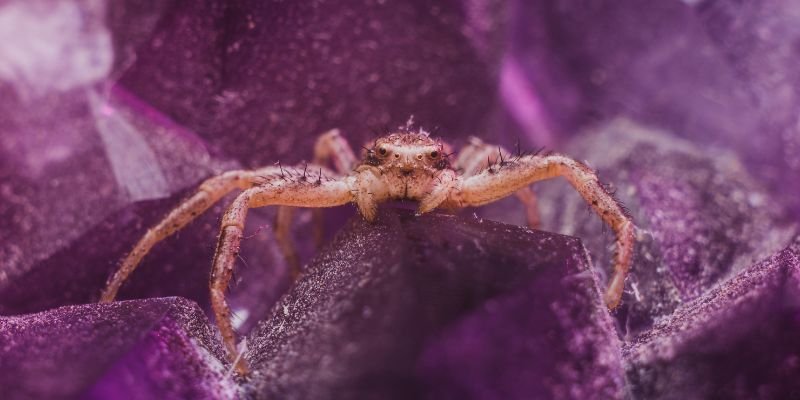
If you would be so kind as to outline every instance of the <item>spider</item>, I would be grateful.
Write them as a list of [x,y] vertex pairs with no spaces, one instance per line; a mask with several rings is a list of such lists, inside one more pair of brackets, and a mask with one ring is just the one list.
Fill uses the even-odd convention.
[[584,164],[563,155],[534,153],[513,155],[501,147],[490,146],[473,137],[451,164],[450,146],[432,138],[421,128],[413,130],[411,119],[405,126],[365,147],[360,162],[338,130],[332,130],[320,136],[315,145],[313,163],[288,169],[280,165],[251,170],[230,171],[205,180],[193,195],[178,205],[144,235],[122,261],[118,269],[109,279],[99,301],[113,302],[120,287],[154,245],[182,228],[227,194],[235,190],[242,190],[224,212],[210,278],[211,305],[231,363],[241,376],[248,375],[248,365],[238,354],[230,309],[225,298],[225,292],[233,273],[247,213],[250,208],[279,205],[275,227],[276,239],[291,269],[293,279],[299,275],[300,267],[289,233],[294,206],[312,208],[317,243],[321,240],[321,208],[355,203],[361,215],[368,221],[374,221],[379,203],[394,199],[418,201],[417,216],[438,208],[454,210],[470,206],[481,206],[514,194],[524,204],[528,226],[537,228],[539,220],[535,197],[529,186],[534,182],[561,176],[565,178],[614,232],[616,247],[613,262],[614,273],[603,298],[609,310],[616,308],[620,301],[632,256],[634,237],[634,226],[626,211],[600,183],[595,173]]

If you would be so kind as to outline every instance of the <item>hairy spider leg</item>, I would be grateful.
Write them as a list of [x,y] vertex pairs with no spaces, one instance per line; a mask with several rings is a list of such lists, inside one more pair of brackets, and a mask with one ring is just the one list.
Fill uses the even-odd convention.
[[[455,164],[455,167],[463,170],[462,176],[466,178],[477,174],[494,164],[510,161],[519,156],[519,154],[510,152],[499,146],[492,146],[475,137],[470,137],[469,142],[458,154]],[[539,212],[537,199],[534,192],[528,185],[514,192],[515,197],[521,202],[524,208],[528,227],[534,229],[538,229],[541,224],[541,220]]]
[[295,247],[291,237],[291,228],[296,209],[294,207],[280,206],[277,210],[275,220],[274,237],[285,260],[289,267],[289,273],[292,281],[296,280],[301,273],[299,258]]
[[610,194],[606,191],[598,180],[596,173],[582,163],[561,155],[550,155],[546,156],[530,155],[510,160],[503,165],[495,164],[475,175],[461,179],[460,190],[451,192],[451,197],[446,201],[453,206],[480,206],[505,197],[535,182],[557,177],[564,177],[612,230],[615,235],[615,251],[613,263],[613,275],[604,296],[604,300],[609,309],[615,309],[619,304],[624,287],[624,282],[632,260],[634,241],[634,226],[623,206]]
[[266,167],[249,171],[242,170],[230,171],[208,179],[202,183],[194,194],[174,208],[157,224],[149,229],[122,261],[116,271],[108,280],[105,288],[101,295],[100,302],[106,303],[114,301],[119,290],[122,285],[136,268],[145,255],[158,243],[181,229],[200,215],[227,194],[235,190],[242,190],[258,185],[263,181],[265,176],[280,174],[282,170],[278,167]]
[[[343,176],[352,173],[359,161],[346,139],[342,137],[339,129],[333,129],[319,136],[315,144],[314,151],[314,163],[319,165],[328,166],[331,162],[335,171]],[[312,209],[312,220],[314,223],[314,238],[316,247],[321,248],[324,237],[324,231],[323,210],[319,209]]]
[[210,281],[211,305],[230,360],[238,372],[245,376],[249,371],[244,357],[237,357],[236,338],[231,322],[231,313],[225,295],[234,267],[239,250],[248,209],[273,205],[279,205],[297,207],[332,207],[342,205],[353,201],[351,190],[351,178],[336,180],[326,180],[318,176],[303,180],[288,176],[283,177],[279,176],[261,185],[246,190],[239,194],[227,209],[222,219],[221,232],[215,253]]
[[[341,135],[339,129],[333,129],[319,136],[315,143],[313,164],[326,167],[333,163],[334,171],[340,176],[351,173],[358,161],[351,147]],[[296,208],[281,206],[277,212],[275,222],[275,238],[290,268],[291,277],[294,281],[300,275],[300,264],[295,245],[291,237],[291,227]],[[323,210],[315,208],[312,211],[312,218],[314,242],[317,248],[321,247],[324,236]],[[319,173],[319,171],[306,171],[307,172]]]
[[451,169],[446,169],[435,173],[433,186],[427,194],[419,200],[417,215],[425,213],[442,206],[451,194],[456,189],[459,182],[459,178],[456,172]]
[[330,161],[333,165],[335,170],[342,174],[350,173],[358,163],[358,159],[347,141],[342,137],[339,129],[333,129],[319,136],[315,144],[314,151],[314,164],[327,166]]

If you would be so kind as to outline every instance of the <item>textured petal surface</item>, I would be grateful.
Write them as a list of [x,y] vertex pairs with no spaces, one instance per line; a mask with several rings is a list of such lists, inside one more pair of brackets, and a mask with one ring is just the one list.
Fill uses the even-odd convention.
[[741,399],[754,398],[794,398],[800,391],[800,383],[796,378],[800,373],[800,343],[797,339],[800,327],[800,247],[796,244],[747,269],[705,295],[680,307],[675,313],[629,343],[624,349],[633,393],[640,398],[703,398],[716,397]]
[[219,361],[221,347],[201,310],[194,303],[178,298],[163,298],[124,302],[107,305],[68,306],[41,313],[15,317],[0,317],[0,371],[0,384],[5,399],[67,399],[76,398],[99,399],[184,399],[188,398],[207,399],[231,398],[236,395],[236,385],[225,375],[226,371]]
[[412,212],[386,212],[373,225],[357,218],[312,265],[305,277],[277,304],[272,315],[249,336],[249,359],[256,371],[257,398],[315,399],[402,398],[469,398],[524,399],[534,393],[547,398],[596,397],[615,398],[623,393],[619,345],[580,242],[570,237],[519,228],[485,220],[439,215],[413,216]]

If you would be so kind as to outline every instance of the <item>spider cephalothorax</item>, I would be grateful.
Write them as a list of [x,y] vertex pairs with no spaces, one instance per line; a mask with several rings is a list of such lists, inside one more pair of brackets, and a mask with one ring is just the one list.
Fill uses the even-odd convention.
[[[455,209],[486,204],[513,194],[524,204],[528,226],[536,227],[539,220],[535,198],[529,187],[534,182],[560,176],[565,178],[614,232],[616,247],[612,275],[604,299],[610,309],[619,304],[632,256],[634,227],[625,210],[600,184],[595,173],[582,163],[559,154],[511,154],[500,147],[488,146],[475,137],[459,154],[451,167],[448,145],[433,139],[423,130],[411,131],[410,122],[396,132],[377,139],[371,146],[365,147],[362,161],[358,161],[349,145],[336,130],[323,134],[316,143],[313,163],[289,169],[279,165],[253,170],[230,171],[206,180],[195,194],[172,210],[162,221],[148,231],[125,258],[102,294],[101,301],[113,301],[120,287],[144,256],[157,242],[176,232],[232,190],[242,190],[223,215],[218,244],[212,267],[210,288],[212,306],[231,361],[240,373],[247,373],[247,361],[237,355],[236,340],[225,295],[238,253],[248,208],[278,205],[275,236],[295,276],[299,275],[300,267],[289,233],[294,206],[314,208],[315,225],[321,227],[319,208],[355,203],[363,217],[370,221],[375,218],[378,204],[393,198],[418,201],[418,215],[438,208]],[[315,237],[321,238],[318,228]]]
[[435,186],[433,180],[442,178],[443,171],[451,169],[443,144],[429,137],[428,133],[421,130],[417,132],[397,132],[377,139],[371,147],[365,149],[363,161],[354,169],[364,184],[359,186],[368,191],[370,198],[355,199],[364,216],[369,220],[374,216],[375,204],[387,199],[422,200]]
[[409,173],[414,170],[432,173],[436,170],[441,170],[449,167],[448,154],[445,153],[445,147],[442,142],[430,138],[428,133],[420,130],[419,132],[399,132],[390,134],[375,141],[372,147],[365,149],[363,163],[372,166],[380,167],[385,171],[396,170],[400,173]]

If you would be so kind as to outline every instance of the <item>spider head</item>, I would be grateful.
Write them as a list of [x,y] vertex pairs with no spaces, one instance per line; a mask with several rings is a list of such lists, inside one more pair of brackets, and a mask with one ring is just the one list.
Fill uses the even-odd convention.
[[401,132],[388,135],[376,140],[372,148],[367,149],[364,160],[365,164],[396,170],[405,175],[409,175],[416,170],[441,170],[449,167],[444,145],[440,142],[430,138],[426,132],[420,131],[419,133]]

